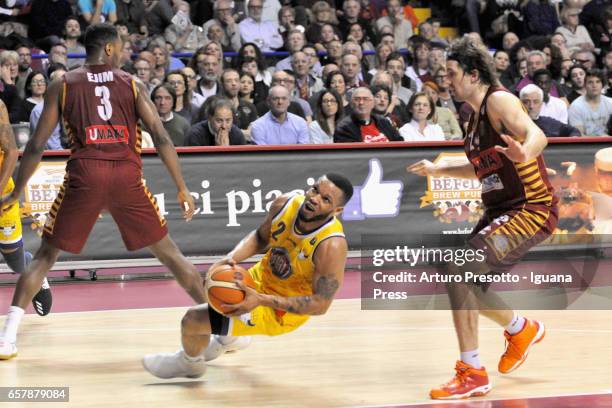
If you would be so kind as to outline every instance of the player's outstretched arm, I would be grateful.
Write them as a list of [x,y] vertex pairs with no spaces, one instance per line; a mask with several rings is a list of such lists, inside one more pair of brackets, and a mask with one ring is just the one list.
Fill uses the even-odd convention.
[[2,204],[0,204],[0,213],[17,202],[27,183],[36,169],[44,151],[48,140],[58,122],[60,115],[60,98],[63,85],[63,80],[59,78],[51,82],[46,94],[42,114],[35,131],[27,144],[22,157],[15,183],[15,188],[8,198],[2,200]]
[[334,237],[324,240],[317,248],[314,255],[315,272],[313,276],[313,295],[284,297],[259,293],[245,285],[240,281],[236,282],[246,293],[245,300],[231,309],[228,315],[233,316],[244,314],[260,305],[297,314],[310,315],[321,315],[326,313],[343,281],[346,258],[348,247],[345,239],[341,237]]
[[153,103],[149,97],[147,89],[140,81],[136,81],[138,93],[136,101],[136,107],[138,115],[145,125],[151,132],[151,136],[158,153],[169,172],[177,188],[179,203],[186,219],[189,220],[192,218],[195,208],[193,197],[190,194],[183,177],[180,166],[177,153],[171,140],[161,121]]
[[10,124],[8,112],[4,103],[0,99],[0,148],[3,153],[2,165],[0,169],[0,193],[4,191],[5,187],[15,168],[18,157],[18,153],[15,141],[15,139],[11,124]]
[[477,178],[476,174],[472,165],[466,158],[464,163],[442,164],[435,164],[428,160],[422,160],[406,167],[407,171],[417,175],[423,176],[450,177],[472,179]]
[[546,137],[542,131],[531,119],[527,113],[523,108],[519,99],[515,96],[507,92],[495,92],[489,98],[489,102],[487,106],[487,111],[492,123],[499,123],[503,126],[499,130],[503,134],[501,136],[507,146],[496,146],[496,150],[505,155],[511,160],[518,163],[533,160],[542,153],[548,142]]

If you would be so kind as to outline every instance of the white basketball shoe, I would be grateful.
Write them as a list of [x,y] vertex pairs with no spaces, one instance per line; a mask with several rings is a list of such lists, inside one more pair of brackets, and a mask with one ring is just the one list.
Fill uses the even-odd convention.
[[145,356],[142,361],[143,367],[154,376],[165,379],[180,377],[193,378],[201,377],[206,372],[206,365],[203,357],[194,362],[189,359],[182,349],[174,353],[168,353],[150,354]]
[[211,335],[210,341],[208,346],[204,352],[204,357],[205,361],[211,361],[228,352],[234,352],[245,348],[249,346],[251,342],[251,336],[239,336],[241,337],[227,336]]

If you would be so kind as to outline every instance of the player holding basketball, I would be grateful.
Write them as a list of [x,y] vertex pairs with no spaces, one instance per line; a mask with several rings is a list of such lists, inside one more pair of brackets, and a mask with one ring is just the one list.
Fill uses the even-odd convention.
[[[447,60],[447,71],[455,97],[469,103],[475,112],[470,119],[464,148],[470,162],[463,165],[435,165],[426,159],[411,165],[406,170],[423,176],[432,175],[438,177],[478,178],[482,184],[482,197],[485,213],[467,239],[467,245],[486,252],[486,265],[467,265],[461,270],[479,273],[505,273],[519,261],[528,250],[551,235],[557,223],[557,200],[548,179],[542,153],[548,142],[543,133],[531,120],[516,97],[498,84],[492,58],[485,47],[469,38],[464,38],[453,46]],[[478,318],[480,313],[505,327],[506,349],[499,362],[498,368],[501,373],[508,373],[519,367],[525,360],[531,347],[544,337],[545,329],[541,322],[525,318],[506,308],[501,299],[484,285],[455,284],[448,286],[454,323],[462,358],[456,363],[456,376],[447,383],[430,391],[432,399],[457,399],[486,394],[491,388],[486,370],[480,363],[478,347]],[[450,265],[451,272],[457,273],[456,266]]]
[[[0,250],[8,266],[15,272],[21,274],[32,259],[32,255],[24,250],[22,235],[22,227],[19,206],[18,203],[0,217]],[[2,198],[8,195],[14,190],[14,182],[12,176],[17,163],[18,153],[14,136],[5,104],[0,99],[0,190]],[[52,297],[48,282],[45,278],[40,289],[32,301],[36,313],[43,316],[49,313],[52,303]]]
[[80,252],[101,211],[105,209],[110,212],[118,226],[127,249],[132,250],[148,247],[157,258],[172,271],[179,282],[197,303],[204,303],[205,296],[200,277],[195,268],[185,258],[168,235],[166,222],[159,212],[156,203],[143,183],[140,154],[141,136],[138,121],[139,117],[151,131],[156,148],[178,189],[178,199],[186,219],[192,219],[194,204],[182,176],[175,149],[157,114],[146,87],[119,69],[122,50],[122,41],[113,25],[97,24],[88,27],[85,36],[87,59],[84,67],[68,72],[64,77],[54,80],[49,87],[40,121],[32,138],[27,144],[19,170],[14,191],[0,202],[0,212],[11,211],[39,163],[47,140],[60,118],[65,121],[67,132],[71,138],[71,155],[67,163],[65,180],[49,213],[40,246],[33,261],[19,279],[0,340],[0,359],[7,359],[17,356],[16,333],[26,305],[30,301],[62,250],[74,253]]
[[347,249],[347,245],[342,226],[337,217],[353,194],[353,188],[345,177],[334,174],[323,175],[304,195],[282,195],[274,201],[267,216],[257,230],[251,232],[224,258],[212,266],[210,271],[218,265],[239,263],[256,254],[266,251],[264,257],[248,271],[257,285],[257,290],[251,289],[238,280],[239,286],[246,292],[244,301],[228,308],[227,316],[218,313],[207,305],[195,306],[186,313],[181,324],[182,349],[175,353],[152,354],[144,357],[143,364],[146,370],[159,378],[189,377],[193,378],[201,376],[205,371],[205,362],[216,358],[224,352],[247,346],[240,336],[261,335],[279,335],[293,331],[307,321],[310,315],[320,315],[326,312],[343,280]]

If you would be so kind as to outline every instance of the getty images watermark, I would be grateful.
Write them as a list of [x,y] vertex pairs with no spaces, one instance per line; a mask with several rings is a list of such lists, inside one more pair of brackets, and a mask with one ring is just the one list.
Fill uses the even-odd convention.
[[[612,262],[607,256],[612,255],[612,236],[565,235],[563,242],[550,241],[537,246],[525,255],[521,261],[506,270],[491,272],[491,248],[472,248],[465,243],[465,235],[424,235],[408,238],[404,236],[366,235],[362,237],[362,246],[370,249],[362,251],[361,266],[361,300],[363,309],[451,309],[448,293],[480,297],[492,290],[498,295],[499,302],[488,306],[493,309],[512,307],[526,309],[612,309],[612,278],[608,272]],[[454,301],[462,307],[478,307],[471,303]]]

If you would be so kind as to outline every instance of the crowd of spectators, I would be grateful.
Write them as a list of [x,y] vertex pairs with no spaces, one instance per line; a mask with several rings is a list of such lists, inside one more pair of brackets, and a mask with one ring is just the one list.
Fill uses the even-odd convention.
[[[433,0],[427,1],[373,0],[0,0],[0,97],[7,106],[11,124],[29,124],[31,132],[37,125],[49,81],[84,64],[82,34],[89,23],[107,22],[116,25],[123,40],[122,68],[146,85],[166,129],[176,145],[298,144],[317,143],[462,140],[472,108],[453,97],[445,68],[446,51],[454,39],[441,36],[441,26],[454,27],[459,35],[470,35],[490,48],[501,84],[520,97],[531,117],[547,136],[596,136],[612,134],[612,3],[608,0]],[[47,147],[54,150],[67,147],[62,128],[58,125]],[[414,10],[420,7],[431,8],[431,17],[420,22]],[[145,132],[144,146],[151,146]]]

